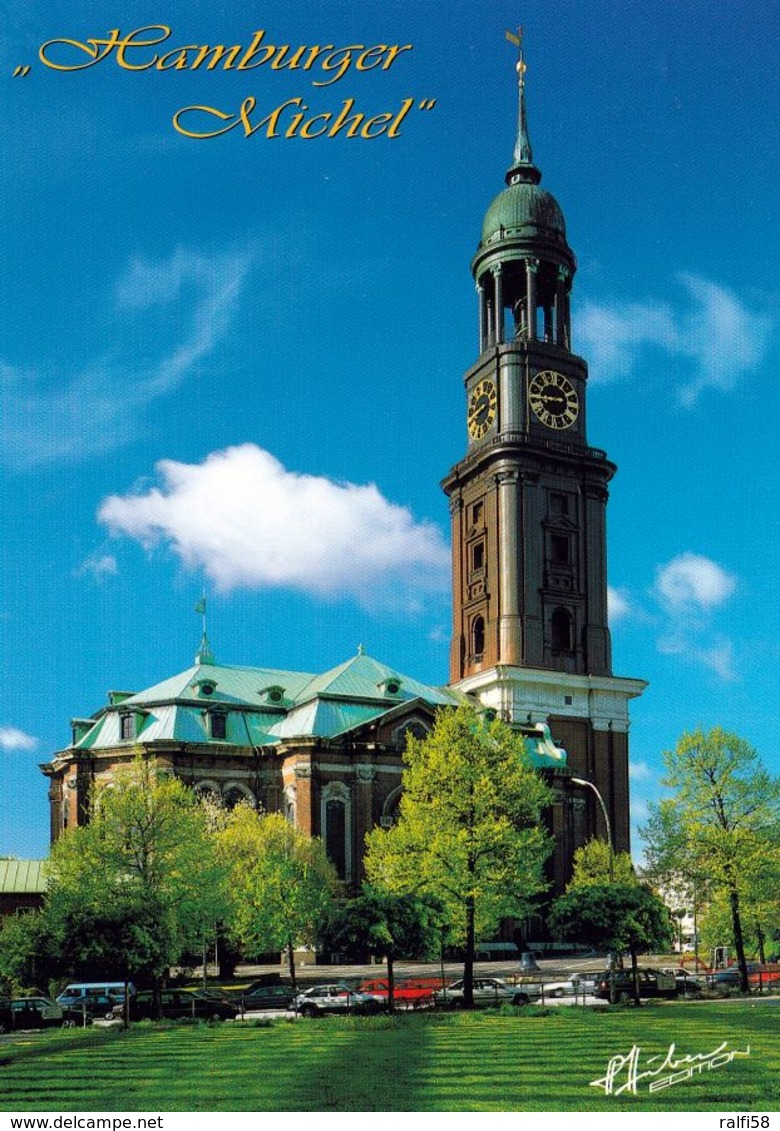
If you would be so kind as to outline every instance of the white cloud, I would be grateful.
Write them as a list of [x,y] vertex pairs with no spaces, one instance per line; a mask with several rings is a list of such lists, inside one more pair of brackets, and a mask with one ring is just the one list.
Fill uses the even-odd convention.
[[653,593],[665,616],[665,622],[656,645],[662,654],[680,656],[688,661],[708,668],[726,682],[736,679],[733,643],[712,629],[712,613],[723,605],[737,590],[737,579],[712,559],[687,551],[657,569]]
[[37,746],[39,740],[35,737],[29,735],[14,727],[6,726],[0,726],[0,750],[9,751],[33,751]]
[[657,568],[654,583],[649,593],[653,605],[636,598],[624,589],[608,592],[610,620],[613,624],[628,615],[633,622],[641,622],[654,634],[657,651],[662,655],[678,657],[689,663],[707,668],[725,682],[737,679],[733,642],[718,631],[715,619],[718,611],[738,590],[738,579],[712,559],[686,550]]
[[736,591],[736,578],[710,559],[690,552],[684,552],[656,571],[655,593],[663,605],[672,610],[708,610],[720,605]]
[[657,775],[647,763],[642,761],[629,761],[629,777],[632,782],[648,781],[656,781]]
[[631,613],[632,609],[629,595],[625,589],[618,589],[608,586],[607,598],[608,610],[608,619],[610,624],[614,624],[628,617]]
[[189,569],[202,569],[220,589],[286,587],[325,597],[349,595],[370,606],[413,603],[420,590],[447,589],[451,554],[439,529],[430,522],[416,522],[409,510],[386,500],[374,485],[357,485],[289,471],[272,455],[254,445],[246,444],[210,454],[201,465],[189,465],[165,459],[156,465],[162,484],[143,493],[108,497],[101,505],[97,517],[114,534],[132,537],[148,548],[167,544]]
[[710,638],[705,627],[699,624],[683,624],[670,627],[669,631],[658,639],[657,646],[660,654],[680,656],[687,661],[708,668],[726,682],[732,682],[738,678],[734,663],[734,649],[731,641],[720,635]]
[[683,381],[677,380],[678,397],[683,404],[692,405],[705,388],[715,388],[728,391],[744,376],[755,369],[765,357],[773,327],[771,318],[759,309],[749,308],[731,291],[703,277],[683,272],[676,279],[687,291],[687,303],[679,308],[666,301],[636,302],[610,305],[586,303],[577,317],[583,354],[589,357],[593,380],[605,382],[631,376],[648,350],[666,356],[676,376],[682,371]]
[[97,553],[84,560],[75,572],[78,577],[87,574],[91,574],[98,583],[107,577],[117,575],[119,571],[116,557],[112,554],[102,553]]
[[45,386],[35,369],[21,370],[0,362],[0,390],[4,404],[0,450],[6,463],[17,470],[54,462],[76,462],[113,449],[135,438],[142,426],[145,410],[157,399],[175,390],[199,361],[211,352],[226,333],[233,318],[253,255],[245,251],[208,257],[182,248],[167,259],[157,262],[136,258],[118,281],[111,318],[112,338],[121,340],[123,329],[136,323],[151,307],[176,304],[176,325],[179,339],[171,348],[142,365],[124,351],[98,359],[73,376],[62,377],[55,386]]

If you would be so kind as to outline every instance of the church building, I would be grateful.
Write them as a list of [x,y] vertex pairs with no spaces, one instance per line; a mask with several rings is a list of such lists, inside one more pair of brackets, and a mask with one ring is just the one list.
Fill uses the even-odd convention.
[[554,892],[561,892],[570,875],[573,850],[595,835],[611,839],[617,852],[629,849],[628,762],[628,700],[642,693],[644,681],[613,676],[607,615],[606,520],[608,485],[617,468],[586,437],[587,365],[573,350],[569,299],[577,262],[567,242],[563,213],[553,196],[540,186],[541,175],[532,158],[525,108],[525,63],[519,53],[519,131],[505,187],[488,207],[472,268],[478,294],[479,356],[464,376],[467,452],[443,481],[452,516],[453,624],[449,687],[429,687],[362,652],[322,675],[217,663],[205,632],[193,666],[140,692],[109,692],[108,702],[90,718],[72,720],[72,741],[41,768],[50,780],[51,839],[87,819],[90,789],[140,751],[199,791],[217,794],[230,806],[243,799],[267,811],[283,811],[303,832],[321,837],[342,878],[354,887],[361,882],[364,836],[373,826],[393,824],[399,802],[406,735],[430,731],[437,710],[470,701],[510,723],[522,735],[528,754],[553,787],[554,801],[547,818],[557,844],[548,869]]

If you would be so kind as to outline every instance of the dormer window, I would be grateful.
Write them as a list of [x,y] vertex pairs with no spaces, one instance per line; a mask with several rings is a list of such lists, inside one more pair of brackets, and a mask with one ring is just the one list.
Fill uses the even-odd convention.
[[220,711],[210,711],[208,717],[209,721],[210,737],[214,740],[225,740],[227,736],[227,713]]
[[386,695],[394,696],[398,694],[401,688],[401,679],[396,676],[389,676],[379,684],[380,691]]
[[122,741],[131,741],[136,737],[135,722],[135,716],[131,713],[124,713],[120,715],[120,737]]
[[279,685],[271,685],[265,688],[259,690],[259,695],[267,702],[273,704],[279,704],[283,702],[285,693],[285,689]]
[[200,697],[210,697],[214,695],[217,685],[213,679],[201,678],[192,682],[191,686]]

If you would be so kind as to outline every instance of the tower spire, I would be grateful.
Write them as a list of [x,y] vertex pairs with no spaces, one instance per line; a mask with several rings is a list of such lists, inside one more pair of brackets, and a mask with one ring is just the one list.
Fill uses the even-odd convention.
[[215,663],[215,658],[209,643],[206,630],[206,594],[204,589],[201,597],[194,607],[194,611],[202,616],[202,635],[201,642],[195,657],[195,663],[199,665]]
[[515,67],[518,77],[518,124],[512,167],[507,171],[506,180],[508,184],[524,181],[536,184],[541,180],[541,173],[534,164],[528,128],[525,95],[525,73],[527,69],[523,51],[523,28],[518,26],[517,34],[507,31],[505,33],[507,39],[517,47],[518,59]]

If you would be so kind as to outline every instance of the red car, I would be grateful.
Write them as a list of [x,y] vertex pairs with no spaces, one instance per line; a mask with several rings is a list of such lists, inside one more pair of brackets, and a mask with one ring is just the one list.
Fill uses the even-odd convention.
[[751,991],[775,991],[780,990],[780,965],[773,963],[769,964],[748,966],[748,981]]
[[[412,979],[405,979],[395,983],[394,990],[394,1003],[409,1008],[419,1008],[432,1003],[434,989],[440,984],[430,985],[431,979],[416,980]],[[383,1005],[387,1005],[389,994],[389,982],[385,979],[365,980],[359,987],[361,992],[370,996]]]

